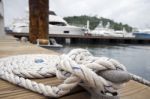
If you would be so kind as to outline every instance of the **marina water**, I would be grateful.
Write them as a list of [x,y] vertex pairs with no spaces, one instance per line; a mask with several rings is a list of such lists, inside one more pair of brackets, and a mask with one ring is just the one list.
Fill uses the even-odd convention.
[[117,60],[126,66],[128,71],[135,74],[140,76],[148,80],[150,80],[150,46],[146,46],[132,45],[115,45],[117,46],[111,45],[98,45],[82,44],[75,44],[73,45],[64,45],[64,47],[59,49],[54,49],[58,52],[63,53],[67,53],[71,50],[77,48],[84,48],[88,50],[95,56],[102,57],[100,56],[105,56],[111,58],[113,58]]

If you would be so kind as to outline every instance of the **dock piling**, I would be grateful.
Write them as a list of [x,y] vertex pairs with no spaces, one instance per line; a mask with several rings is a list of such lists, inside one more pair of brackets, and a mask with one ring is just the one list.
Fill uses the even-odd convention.
[[49,18],[48,20],[49,5],[49,0],[29,0],[29,14],[30,12],[29,17],[30,22],[29,27],[30,27],[29,30],[29,39],[31,43],[36,43],[36,40],[39,39],[48,39],[48,22]]

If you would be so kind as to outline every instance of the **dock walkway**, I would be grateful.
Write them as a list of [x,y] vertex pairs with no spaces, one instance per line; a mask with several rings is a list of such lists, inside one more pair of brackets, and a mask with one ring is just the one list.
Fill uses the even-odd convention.
[[[10,37],[3,37],[5,38],[0,38],[0,58],[9,56],[13,55],[28,54],[34,54],[38,53],[45,54],[59,54],[53,51],[38,47],[38,46],[29,43],[25,43],[21,42],[15,40],[17,39]],[[17,86],[7,82],[3,80],[0,80],[0,99],[26,99],[30,98],[35,99],[47,99],[49,98],[44,96],[33,92]],[[149,88],[145,86],[140,84],[133,81],[129,81],[131,82],[127,83],[125,87],[120,90],[119,91],[121,98],[122,99],[150,99],[150,88]],[[90,98],[89,94],[80,87],[76,87],[72,92],[65,96],[60,98],[61,99],[90,99]],[[56,85],[58,84],[62,81],[57,80],[54,76],[54,78],[40,79],[35,79],[35,81],[43,83],[49,85],[47,84]]]

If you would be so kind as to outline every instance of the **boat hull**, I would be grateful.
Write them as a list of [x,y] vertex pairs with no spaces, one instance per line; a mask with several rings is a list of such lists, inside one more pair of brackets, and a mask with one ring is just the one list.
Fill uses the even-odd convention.
[[[85,31],[85,30],[79,27],[71,26],[57,26],[49,25],[49,34],[63,34],[78,35],[84,35]],[[22,26],[18,27],[15,27],[12,31],[12,32],[19,33],[29,33],[29,27],[28,26],[20,27]]]
[[134,36],[135,34],[135,38],[148,39],[150,39],[150,34],[148,33],[133,33]]

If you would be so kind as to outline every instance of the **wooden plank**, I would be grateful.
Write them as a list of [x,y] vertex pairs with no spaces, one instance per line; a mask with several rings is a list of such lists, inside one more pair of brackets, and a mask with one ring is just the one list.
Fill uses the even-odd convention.
[[150,97],[150,87],[148,87],[139,83],[138,83],[134,81],[131,81],[127,83],[123,88],[119,90],[119,92],[121,99],[149,99]]

